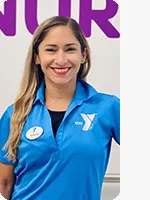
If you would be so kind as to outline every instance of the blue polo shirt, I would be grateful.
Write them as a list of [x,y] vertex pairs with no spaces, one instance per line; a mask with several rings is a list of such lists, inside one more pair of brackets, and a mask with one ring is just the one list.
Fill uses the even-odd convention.
[[120,101],[116,96],[97,92],[91,85],[83,81],[78,81],[75,94],[65,114],[62,122],[58,128],[56,138],[54,138],[51,122],[51,118],[44,102],[44,96],[45,84],[42,83],[37,92],[31,111],[28,116],[22,131],[20,142],[17,151],[17,159],[15,163],[6,159],[5,156],[6,151],[1,150],[8,138],[10,127],[10,120],[13,110],[13,105],[8,107],[1,118],[0,123],[0,162],[7,164],[15,164],[15,168],[14,172],[17,178],[14,186],[14,190],[12,196],[12,200],[95,200],[100,200],[101,189],[110,154],[112,138],[119,144],[120,138],[120,117],[119,119],[120,111]]

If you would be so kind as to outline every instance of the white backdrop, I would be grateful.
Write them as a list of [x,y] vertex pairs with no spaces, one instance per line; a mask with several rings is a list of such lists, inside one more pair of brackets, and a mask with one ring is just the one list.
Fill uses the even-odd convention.
[[[6,4],[10,2],[5,2],[5,9],[3,5],[0,9],[1,16],[0,21],[0,91],[1,95],[0,108],[0,117],[7,106],[13,103],[15,97],[18,89],[20,78],[21,77],[27,52],[32,36],[32,35],[28,30],[25,23],[25,1],[29,1],[27,0],[21,1],[17,0],[16,3],[17,7],[16,10],[16,35],[11,36],[5,33],[1,27],[2,23],[4,23],[4,17],[2,19],[2,15],[6,16]],[[120,38],[112,38],[107,36],[95,22],[96,21],[92,20],[92,25],[91,36],[86,38],[88,41],[91,48],[92,60],[92,67],[90,73],[88,77],[88,82],[94,86],[98,90],[105,93],[114,94],[119,97],[120,96],[119,85],[119,77],[120,73],[119,70],[120,66],[119,55],[120,51],[119,46]],[[38,15],[37,17],[38,23],[42,22],[45,18],[53,16],[58,14],[59,4],[59,0],[37,0],[38,4]],[[107,171],[107,175],[112,174],[119,174],[120,170],[120,159],[119,155],[120,153],[119,146],[113,142],[111,155],[109,165]],[[71,17],[72,17],[79,21],[79,16],[80,0],[71,0]],[[111,2],[114,0],[92,0],[92,10],[103,10],[106,6],[106,1]],[[119,32],[119,9],[115,16],[108,20]],[[28,9],[32,12],[31,8],[29,6]],[[15,0],[10,1],[15,2]],[[86,4],[87,0],[85,0]]]

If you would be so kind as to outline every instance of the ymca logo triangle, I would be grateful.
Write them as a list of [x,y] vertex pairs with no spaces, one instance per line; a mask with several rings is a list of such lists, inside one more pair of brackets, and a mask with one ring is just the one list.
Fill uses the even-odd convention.
[[96,114],[81,114],[82,117],[85,123],[83,128],[82,129],[82,130],[87,131],[90,129],[91,129],[93,124],[92,123],[94,119]]

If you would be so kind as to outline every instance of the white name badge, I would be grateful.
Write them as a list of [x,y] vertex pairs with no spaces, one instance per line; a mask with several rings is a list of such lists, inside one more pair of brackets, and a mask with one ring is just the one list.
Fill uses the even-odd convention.
[[33,140],[40,137],[43,133],[43,129],[40,127],[36,126],[31,128],[26,132],[26,138],[27,138],[31,140]]

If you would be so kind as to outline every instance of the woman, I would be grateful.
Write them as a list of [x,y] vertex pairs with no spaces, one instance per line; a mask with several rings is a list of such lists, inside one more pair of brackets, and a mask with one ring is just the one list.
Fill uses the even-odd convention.
[[60,200],[99,200],[101,191],[102,184],[109,158],[112,138],[119,144],[119,99],[113,95],[103,94],[96,91],[92,86],[85,82],[86,77],[90,69],[90,50],[87,41],[78,24],[75,20],[70,18],[57,16],[46,20],[35,31],[26,61],[24,72],[19,93],[14,104],[8,107],[1,118],[0,125],[0,192],[6,199],[19,200],[39,200],[43,199]]

